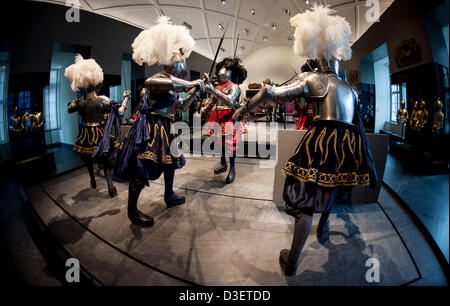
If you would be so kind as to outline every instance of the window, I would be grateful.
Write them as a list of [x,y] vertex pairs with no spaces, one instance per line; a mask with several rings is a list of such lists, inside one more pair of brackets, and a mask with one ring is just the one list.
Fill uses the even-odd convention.
[[60,129],[60,125],[58,113],[58,106],[57,102],[58,92],[58,82],[60,73],[60,69],[51,69],[50,74],[50,80],[49,85],[44,87],[44,107],[45,127],[45,131],[48,131]]
[[0,62],[0,144],[8,143],[8,117],[7,107],[8,77],[8,66],[6,62]]
[[[401,101],[407,101],[406,92],[406,83],[402,83],[404,84],[392,84],[391,87],[391,121],[396,121],[397,112],[400,107],[401,103]],[[406,105],[405,103],[405,107],[407,107]]]

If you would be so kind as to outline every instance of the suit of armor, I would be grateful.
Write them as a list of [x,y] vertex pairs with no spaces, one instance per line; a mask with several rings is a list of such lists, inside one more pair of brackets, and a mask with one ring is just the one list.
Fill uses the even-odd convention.
[[212,137],[216,131],[214,128],[219,123],[222,135],[215,135],[216,139],[216,144],[221,146],[221,159],[219,164],[214,170],[215,175],[225,172],[228,168],[225,156],[229,156],[230,164],[230,170],[226,178],[226,183],[229,184],[233,182],[235,178],[235,158],[238,147],[241,141],[241,134],[245,132],[245,127],[242,121],[237,129],[235,127],[233,117],[235,110],[238,105],[241,93],[240,88],[238,84],[242,83],[245,79],[247,75],[247,71],[240,64],[239,59],[226,58],[216,65],[216,75],[219,83],[216,87],[209,83],[207,84],[205,89],[211,96],[210,104],[215,106],[207,123],[206,130]]
[[413,110],[409,119],[409,124],[411,128],[415,130],[417,129],[417,125],[419,120],[419,108],[418,110],[419,105],[418,101],[415,101],[414,103]]
[[[104,136],[112,138],[112,146],[117,147],[117,137],[120,135],[104,135],[104,129],[105,115],[110,114],[112,101],[109,97],[97,95],[94,87],[91,87],[87,95],[73,100],[68,103],[68,113],[78,112],[84,121],[74,145],[74,150],[80,154],[80,156],[87,166],[90,176],[92,188],[96,188],[96,183],[93,165],[94,163],[93,154],[97,151],[99,144]],[[98,162],[102,163],[108,186],[108,191],[111,197],[117,196],[117,191],[112,182],[112,166],[110,160],[104,159]],[[122,116],[130,99],[131,92],[125,90],[123,102],[119,109],[120,116]],[[111,151],[115,150],[113,147]]]
[[418,110],[417,115],[418,121],[416,125],[418,131],[420,131],[423,129],[424,129],[428,122],[428,112],[425,107],[426,106],[426,102],[422,100],[421,102],[419,112]]
[[296,99],[301,97],[305,98],[307,102],[313,104],[314,114],[313,120],[332,120],[352,124],[358,95],[357,91],[347,83],[339,78],[332,70],[328,68],[323,72],[306,72],[299,75],[297,80],[291,84],[279,87],[274,87],[266,84],[260,91],[247,105],[247,110],[251,113],[256,112],[259,108],[289,103]]
[[405,126],[409,117],[407,109],[405,107],[405,102],[403,101],[401,101],[401,107],[398,111],[397,114],[396,119],[399,125],[404,126]]
[[443,105],[439,98],[438,98],[435,103],[435,106],[436,110],[434,116],[434,120],[433,129],[432,129],[434,134],[439,134],[443,128],[444,122],[444,114],[442,110],[443,109]]
[[297,261],[311,227],[313,213],[322,213],[318,227],[318,236],[323,235],[327,228],[329,215],[335,199],[341,189],[347,190],[352,186],[374,186],[377,179],[362,122],[357,112],[358,94],[356,90],[337,76],[337,61],[310,60],[302,68],[303,73],[299,75],[297,80],[291,84],[285,86],[277,87],[266,85],[244,106],[238,111],[244,113],[245,106],[251,114],[261,108],[271,105],[288,103],[300,97],[305,98],[306,102],[313,104],[314,114],[312,125],[281,172],[286,176],[283,197],[286,202],[286,213],[295,217],[296,221],[291,249],[285,249],[280,252],[280,263],[285,273],[289,274],[295,271]]
[[[185,203],[185,198],[174,193],[173,185],[175,170],[184,167],[185,160],[181,152],[173,152],[170,147],[175,138],[172,127],[176,107],[185,112],[195,99],[195,93],[198,89],[204,91],[204,86],[201,80],[189,81],[180,79],[186,76],[186,64],[179,54],[174,53],[171,64],[166,67],[164,71],[156,74],[146,80],[142,104],[139,109],[140,114],[126,138],[124,145],[124,150],[119,166],[119,173],[129,172],[130,179],[128,205],[128,216],[132,223],[144,226],[150,226],[154,224],[153,217],[141,213],[137,208],[137,204],[140,193],[149,180],[156,180],[164,173],[165,188],[164,199],[167,206],[171,207]],[[177,92],[185,92],[190,91],[185,98],[179,98]],[[137,135],[148,134],[149,138],[144,140],[138,139]]]

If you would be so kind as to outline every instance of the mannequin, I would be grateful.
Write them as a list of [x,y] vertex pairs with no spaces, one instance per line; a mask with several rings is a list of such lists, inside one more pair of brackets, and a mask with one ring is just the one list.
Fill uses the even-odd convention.
[[419,111],[419,105],[418,101],[415,101],[414,103],[413,110],[409,119],[409,124],[411,128],[415,130],[417,129],[417,125],[419,120],[419,115],[418,117]]
[[235,163],[236,153],[241,139],[241,135],[245,129],[242,120],[239,129],[236,130],[233,125],[232,117],[240,97],[241,92],[239,85],[246,79],[247,71],[244,67],[240,65],[240,60],[236,58],[226,58],[216,65],[216,75],[219,81],[219,85],[215,87],[211,84],[206,84],[206,90],[212,97],[212,102],[215,106],[207,125],[206,128],[210,135],[213,135],[213,131],[211,128],[211,123],[216,122],[220,124],[222,132],[221,135],[216,135],[216,140],[222,147],[220,164],[214,170],[214,174],[219,174],[224,172],[228,169],[226,157],[229,157],[230,165],[230,169],[225,181],[228,185],[233,182],[235,178]]
[[424,129],[428,122],[428,112],[426,109],[426,103],[423,99],[420,104],[420,108],[417,114],[418,121],[416,125],[418,131],[422,131]]
[[440,98],[438,98],[435,103],[435,108],[434,121],[432,130],[434,134],[440,134],[442,131],[444,123],[444,119],[443,106],[442,101],[441,103]]
[[[373,188],[378,180],[369,146],[358,109],[358,92],[338,76],[339,60],[349,60],[351,56],[350,41],[351,33],[350,26],[346,20],[338,16],[332,16],[329,7],[315,4],[311,10],[298,14],[291,19],[291,25],[296,27],[294,49],[297,55],[310,58],[302,68],[302,72],[292,84],[278,87],[266,85],[243,107],[236,113],[255,112],[260,108],[277,103],[284,104],[301,97],[313,104],[315,114],[312,125],[285,166],[282,171],[286,178],[283,195],[286,205],[285,212],[295,218],[294,235],[290,249],[281,249],[279,260],[281,268],[286,275],[293,275],[297,268],[297,262],[310,231],[314,213],[322,213],[318,227],[318,235],[320,236],[327,232],[329,215],[341,187],[348,190],[351,186],[366,186]],[[318,32],[308,37],[303,34],[313,28]],[[343,34],[338,36],[327,35],[330,31]]]
[[406,108],[405,107],[405,101],[401,101],[401,106],[397,113],[396,119],[399,125],[404,126],[406,126],[407,121],[409,118],[408,112]]
[[[160,17],[156,25],[147,30],[142,31],[135,40],[132,46],[133,50],[133,58],[140,66],[144,63],[151,65],[157,63],[164,66],[164,70],[145,80],[143,100],[138,110],[139,115],[126,138],[118,168],[118,174],[130,178],[128,198],[128,217],[133,224],[144,226],[153,226],[154,218],[139,211],[137,207],[139,196],[143,188],[149,185],[148,181],[157,179],[164,173],[165,190],[164,195],[164,200],[168,208],[186,203],[185,198],[174,193],[173,188],[175,170],[181,168],[186,164],[179,145],[173,146],[174,137],[172,126],[176,107],[185,112],[195,99],[195,93],[198,89],[204,93],[204,85],[202,81],[198,80],[190,82],[183,79],[187,74],[186,58],[191,54],[195,43],[186,27],[173,25],[168,17]],[[188,95],[182,99],[176,93],[189,91]]]
[[[96,181],[94,173],[94,160],[93,155],[96,151],[101,140],[106,137],[113,137],[110,135],[105,135],[104,130],[104,122],[105,114],[110,113],[112,100],[105,96],[99,96],[98,92],[103,81],[103,72],[101,67],[92,59],[85,60],[79,53],[75,58],[75,63],[65,69],[65,76],[70,80],[72,90],[76,92],[81,89],[86,89],[87,93],[79,98],[70,101],[68,105],[68,113],[78,112],[82,118],[84,123],[74,144],[74,149],[80,156],[83,161],[87,166],[90,177],[90,183],[92,188],[96,189]],[[112,179],[112,165],[106,158],[103,161],[99,162],[103,167],[108,187],[108,192],[111,198],[117,195],[117,190],[114,185]],[[129,101],[129,99],[124,100],[124,102]]]

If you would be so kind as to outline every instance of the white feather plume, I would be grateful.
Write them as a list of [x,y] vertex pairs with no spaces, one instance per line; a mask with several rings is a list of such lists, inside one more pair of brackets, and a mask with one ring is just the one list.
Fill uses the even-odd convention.
[[103,82],[104,76],[102,68],[100,67],[94,59],[89,59],[85,60],[80,54],[77,54],[75,58],[75,63],[70,66],[66,68],[64,75],[71,83],[71,89],[76,92],[80,89],[84,88],[88,88],[90,86],[95,86]]
[[188,58],[195,46],[195,41],[191,36],[188,29],[184,26],[174,25],[170,22],[170,17],[164,16],[160,16],[158,19],[157,24],[151,27],[150,29],[142,31],[135,39],[132,45],[133,51],[133,58],[136,63],[140,65],[144,63],[151,65],[157,63],[162,65],[166,65],[170,64],[174,52],[178,52],[181,47],[183,53],[182,58]]
[[347,60],[351,59],[350,39],[352,35],[350,24],[342,16],[333,16],[334,11],[327,6],[315,4],[312,9],[296,15],[290,19],[291,26],[296,28],[294,35],[295,39],[294,44],[294,51],[297,55],[309,58],[322,58],[328,60],[334,59],[341,60]]

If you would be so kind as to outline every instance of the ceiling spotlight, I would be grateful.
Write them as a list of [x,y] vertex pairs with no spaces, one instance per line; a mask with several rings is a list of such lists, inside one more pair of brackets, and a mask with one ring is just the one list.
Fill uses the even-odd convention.
[[223,52],[227,51],[222,47],[219,49]]
[[247,28],[243,28],[245,29],[243,30],[244,34],[248,36],[249,34],[249,30]]
[[253,9],[250,9],[250,13],[253,15],[255,15],[255,9],[251,8]]
[[265,41],[269,40],[268,39],[267,36],[263,36],[262,40],[263,39]]
[[223,31],[224,30],[224,26],[222,24],[218,24],[218,28]]
[[310,4],[310,0],[305,0],[306,5],[309,5]]
[[192,26],[186,22],[183,22],[183,25],[190,30],[192,30]]
[[244,52],[245,48],[246,47],[242,46],[240,48],[241,52]]
[[277,26],[277,24],[275,23],[272,24],[272,29],[275,30],[276,30]]
[[291,15],[291,11],[288,9],[284,9],[284,13],[289,16]]
[[287,40],[288,38],[288,41],[292,41],[293,40],[292,36],[288,36]]
[[221,4],[224,5],[226,4],[226,0],[220,0]]

